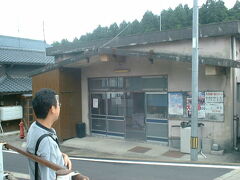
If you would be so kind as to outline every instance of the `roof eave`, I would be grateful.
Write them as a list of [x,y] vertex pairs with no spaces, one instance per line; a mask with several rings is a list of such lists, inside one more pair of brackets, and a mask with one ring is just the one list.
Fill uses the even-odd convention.
[[[144,34],[127,36],[123,37],[118,37],[113,41],[112,41],[105,47],[125,47],[150,44],[165,42],[192,39],[192,28],[183,28],[183,29],[163,31],[159,32],[148,33]],[[239,36],[240,34],[240,21],[229,21],[231,22],[214,23],[205,25],[201,25],[199,29],[199,37],[202,38],[206,37],[223,36],[229,35],[234,37],[234,35]],[[100,39],[102,40],[90,42],[86,44],[80,43],[75,43],[77,44],[72,43],[68,45],[62,46],[51,47],[46,49],[47,56],[54,56],[62,54],[69,54],[78,52],[83,51],[87,49],[95,49],[100,47],[111,39]]]
[[[164,60],[176,62],[184,62],[191,63],[192,61],[192,56],[181,55],[177,54],[160,53],[156,53],[151,51],[149,52],[135,51],[123,49],[111,48],[102,48],[97,51],[89,51],[74,57],[61,61],[58,63],[52,64],[38,69],[33,71],[28,75],[31,76],[36,76],[36,75],[51,71],[52,70],[66,66],[82,60],[85,59],[89,58],[92,56],[105,54],[106,55],[121,56],[146,58],[150,60]],[[199,64],[203,64],[215,66],[226,67],[236,68],[240,68],[240,62],[229,59],[216,58],[208,57],[204,57],[200,56],[199,59]]]

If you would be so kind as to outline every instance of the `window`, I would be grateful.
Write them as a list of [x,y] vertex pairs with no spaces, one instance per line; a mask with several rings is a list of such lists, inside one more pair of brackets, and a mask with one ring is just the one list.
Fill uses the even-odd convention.
[[92,114],[96,114],[105,115],[106,113],[105,93],[100,93],[98,94],[92,94],[91,97],[91,112]]
[[98,78],[94,79],[90,79],[89,82],[89,87],[91,90],[95,90],[106,89],[107,87],[107,79],[105,78]]
[[168,103],[167,94],[146,94],[146,106],[147,106],[146,110],[147,118],[160,119],[167,119],[168,109]]
[[119,89],[123,88],[123,78],[121,77],[115,77],[113,78],[107,78],[108,80],[108,87],[112,89],[118,89],[121,88]]
[[237,100],[240,104],[240,83],[237,83]]
[[166,91],[167,89],[167,78],[164,76],[155,76],[157,77],[151,76],[153,77],[149,76],[149,78],[147,75],[146,77],[142,77],[143,89],[148,90],[148,89],[151,90],[157,90]]
[[107,97],[108,109],[108,115],[110,115],[123,116],[124,114],[124,93],[116,92],[109,92],[111,93],[107,93]]

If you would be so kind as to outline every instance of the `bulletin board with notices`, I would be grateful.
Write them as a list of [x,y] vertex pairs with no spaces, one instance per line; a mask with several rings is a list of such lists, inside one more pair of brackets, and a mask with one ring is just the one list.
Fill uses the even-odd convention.
[[[224,95],[223,91],[201,91],[203,92],[199,92],[198,101],[198,116],[199,120],[219,121],[223,121],[224,119]],[[185,120],[189,118],[189,120],[190,120],[192,112],[192,97],[191,92],[169,92],[168,95],[168,110],[169,118],[178,119],[183,119]]]

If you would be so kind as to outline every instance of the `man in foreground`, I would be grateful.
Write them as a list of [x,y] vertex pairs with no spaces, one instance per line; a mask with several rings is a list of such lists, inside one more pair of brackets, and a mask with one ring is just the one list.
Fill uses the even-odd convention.
[[[32,124],[28,132],[27,139],[27,151],[40,157],[56,164],[60,166],[65,166],[69,169],[73,168],[68,156],[60,151],[58,141],[55,130],[52,127],[55,121],[57,121],[60,113],[60,105],[58,96],[53,90],[49,89],[42,89],[36,93],[34,98],[32,102],[33,109],[36,117],[36,122],[32,123]],[[54,171],[48,168],[29,159],[29,167],[30,179],[41,180],[52,180],[56,179],[56,175]]]

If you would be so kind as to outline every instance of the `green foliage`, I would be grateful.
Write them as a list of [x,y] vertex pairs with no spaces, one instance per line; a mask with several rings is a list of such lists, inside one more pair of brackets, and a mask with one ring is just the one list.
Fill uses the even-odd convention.
[[200,23],[201,24],[207,24],[217,22],[221,22],[225,20],[227,18],[228,14],[228,10],[225,6],[223,1],[221,0],[207,0],[207,1],[200,9],[199,15]]
[[159,25],[160,27],[159,20],[159,16],[155,15],[150,11],[147,11],[143,16],[143,17],[140,23],[141,24],[142,32],[151,32],[159,30]]
[[238,0],[237,0],[233,8],[229,10],[228,14],[228,18],[227,16],[226,20],[240,20],[240,1]]
[[[115,23],[112,24],[108,27],[103,27],[99,25],[92,33],[88,33],[83,35],[79,38],[74,38],[73,43],[81,42],[80,43],[107,38],[111,39],[112,38],[119,34],[119,36],[125,36],[130,35],[150,32],[159,31],[160,27],[160,18],[159,13],[157,16],[150,11],[146,11],[141,20],[142,21],[135,20],[132,22],[128,22],[124,21],[119,24]],[[225,5],[223,0],[206,0],[206,1],[199,10],[199,23],[204,24],[227,21],[232,20],[240,20],[240,1],[236,0],[234,7],[228,10]],[[162,30],[176,29],[186,27],[190,27],[192,24],[192,16],[193,10],[188,7],[188,5],[184,5],[180,4],[174,9],[170,8],[161,12],[161,24]],[[55,42],[51,45],[55,46],[60,45],[65,45],[71,43],[67,39],[63,39],[61,43]]]
[[61,45],[58,41],[54,41],[52,44],[52,46],[57,46]]
[[61,43],[62,45],[66,45],[70,43],[67,39],[62,39]]

